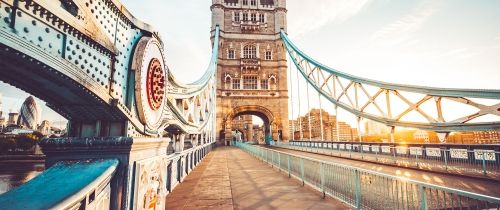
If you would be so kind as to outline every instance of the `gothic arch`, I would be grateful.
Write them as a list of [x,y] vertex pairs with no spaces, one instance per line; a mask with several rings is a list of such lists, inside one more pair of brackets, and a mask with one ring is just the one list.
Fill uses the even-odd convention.
[[263,120],[265,124],[269,124],[270,125],[274,123],[275,122],[275,118],[272,112],[268,109],[262,106],[254,105],[248,105],[244,106],[240,106],[232,109],[232,111],[225,116],[224,121],[230,121],[236,117],[244,115],[254,115],[259,117]]

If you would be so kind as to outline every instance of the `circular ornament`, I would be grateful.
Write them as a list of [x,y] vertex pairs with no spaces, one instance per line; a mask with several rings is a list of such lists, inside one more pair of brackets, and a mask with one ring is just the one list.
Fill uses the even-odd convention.
[[156,130],[160,127],[163,120],[163,112],[166,101],[167,71],[164,60],[161,44],[156,39],[149,37],[142,37],[135,50],[132,66],[132,70],[135,70],[135,100],[140,121],[147,126],[148,129],[152,130]]

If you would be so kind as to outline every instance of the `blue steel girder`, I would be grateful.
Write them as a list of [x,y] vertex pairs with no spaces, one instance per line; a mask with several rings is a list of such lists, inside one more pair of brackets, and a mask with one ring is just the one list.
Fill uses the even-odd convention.
[[[193,84],[180,84],[166,67],[161,39],[151,26],[139,21],[127,11],[118,0],[88,0],[54,1],[34,0],[30,1],[12,0],[0,0],[0,44],[2,56],[0,60],[0,79],[33,94],[46,102],[55,110],[72,121],[86,121],[101,120],[128,121],[140,134],[148,136],[157,136],[171,124],[178,125],[184,132],[191,133],[208,132],[208,128],[213,128],[215,104],[215,72],[217,64],[219,28],[213,30],[214,52],[211,62],[204,76]],[[144,75],[150,61],[145,58],[153,58],[159,60],[161,70],[167,79],[163,98],[153,117],[143,111],[144,103]],[[186,105],[187,109],[176,106],[179,100]]]
[[[138,128],[144,127],[134,116],[132,104],[126,100],[130,96],[128,86],[129,64],[132,58],[132,52],[138,39],[146,35],[152,35],[151,29],[148,25],[138,21],[126,11],[120,3],[106,0],[96,1],[74,0],[76,10],[68,10],[62,1],[36,1],[0,0],[0,41],[6,48],[13,49],[19,57],[27,57],[43,68],[51,69],[49,74],[42,74],[35,72],[39,78],[16,78],[5,81],[20,87],[28,87],[30,80],[45,79],[47,84],[51,86],[48,93],[36,95],[41,99],[45,100],[57,111],[71,120],[103,120],[110,117],[106,112],[113,113],[116,119],[127,119]],[[76,94],[85,100],[77,100],[70,98],[71,94],[64,94],[65,89],[74,92],[75,87],[81,90]],[[62,77],[70,82],[66,84],[55,84],[56,76]],[[28,92],[36,92],[41,86],[24,89]],[[51,94],[56,95],[57,100],[50,100]],[[29,70],[18,68],[20,72],[29,72]],[[2,63],[9,63],[8,59]]]
[[[326,66],[308,56],[292,43],[283,30],[281,36],[291,59],[301,74],[312,87],[333,104],[361,118],[372,120],[392,127],[396,126],[409,127],[440,132],[482,130],[500,130],[500,121],[470,122],[485,115],[500,116],[500,90],[466,89],[460,89],[440,88],[410,85],[396,84],[367,79],[347,74]],[[442,110],[443,101],[448,101],[477,110],[478,111],[471,114],[464,113],[460,117],[453,119],[445,119],[444,112],[453,110]],[[416,114],[426,120],[420,121],[405,120],[409,114]],[[394,108],[396,101],[405,104],[403,111],[395,112]],[[432,106],[435,111],[431,112],[422,108],[425,103],[426,107]],[[495,101],[487,104],[479,102],[482,100]],[[368,111],[368,107],[369,107],[376,111]]]
[[169,74],[168,100],[168,104],[174,116],[170,124],[175,125],[185,131],[190,131],[187,133],[200,133],[208,127],[214,128],[216,104],[215,96],[216,92],[216,73],[218,60],[219,40],[220,29],[217,26],[213,32],[213,43],[211,60],[207,69],[202,77],[193,83],[187,84],[183,84],[177,80],[172,74]]

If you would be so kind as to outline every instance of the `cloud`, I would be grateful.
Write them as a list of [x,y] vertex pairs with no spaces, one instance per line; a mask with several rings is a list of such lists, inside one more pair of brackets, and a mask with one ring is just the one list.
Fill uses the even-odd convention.
[[289,11],[288,16],[288,24],[289,32],[295,36],[300,36],[331,23],[339,23],[347,20],[361,12],[373,0],[310,0],[305,3],[302,1],[289,1],[287,5]]
[[430,19],[431,19],[434,14],[438,12],[441,5],[443,1],[429,0],[424,2],[411,13],[383,27],[377,31],[371,36],[370,41],[373,44],[377,44],[381,45],[390,46],[406,44],[415,44],[419,41],[414,39],[414,33],[420,30],[425,23]]

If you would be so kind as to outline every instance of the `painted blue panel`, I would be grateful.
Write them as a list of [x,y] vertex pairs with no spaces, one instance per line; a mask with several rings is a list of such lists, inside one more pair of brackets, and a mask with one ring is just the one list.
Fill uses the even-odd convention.
[[107,160],[66,161],[56,164],[27,183],[0,196],[0,209],[48,209],[63,201],[78,192],[102,175],[106,171],[111,168],[116,168],[120,162],[115,159],[109,159]]

